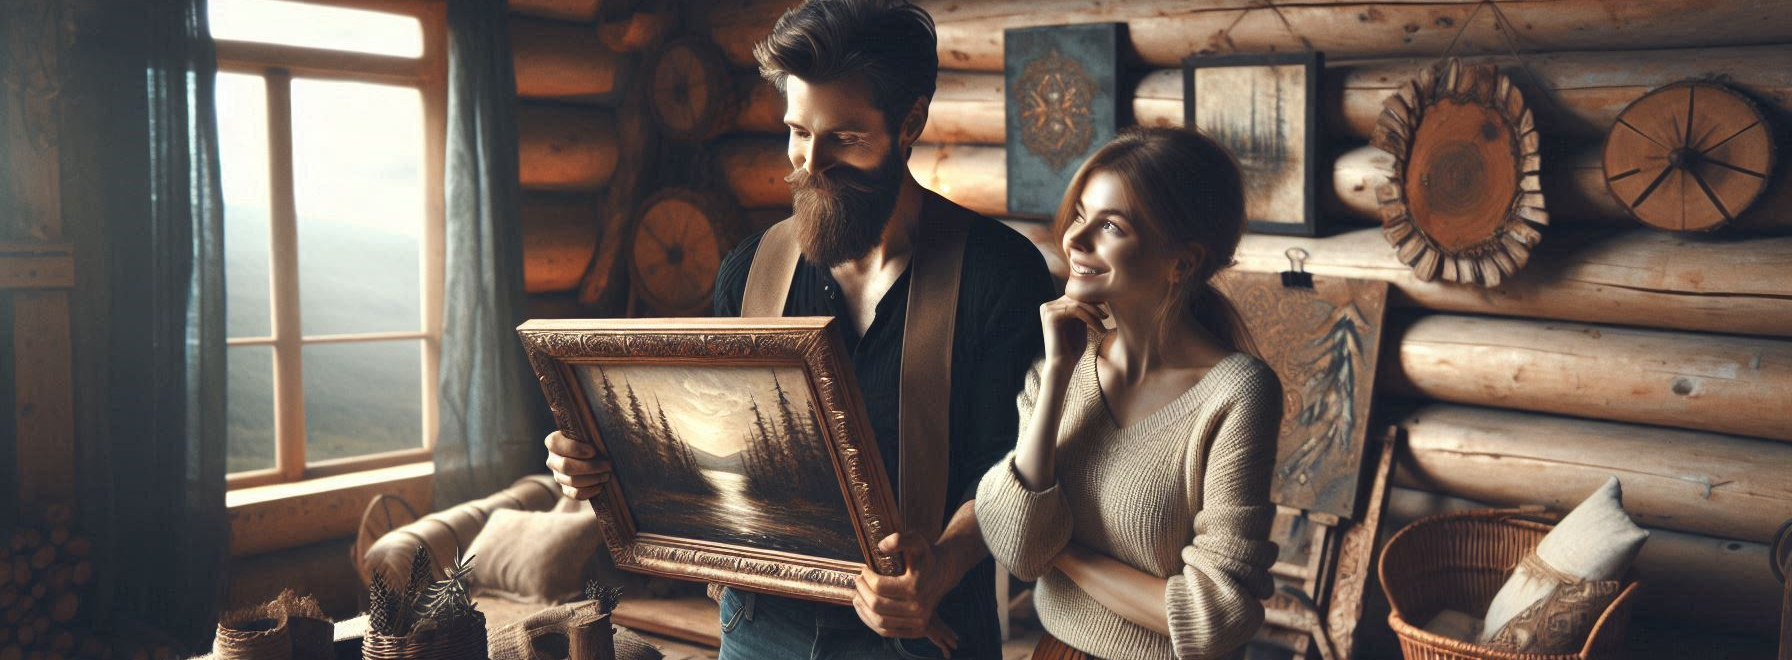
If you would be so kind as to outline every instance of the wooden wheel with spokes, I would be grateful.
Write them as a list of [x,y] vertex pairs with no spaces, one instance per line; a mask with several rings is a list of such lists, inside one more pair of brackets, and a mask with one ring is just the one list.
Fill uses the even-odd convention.
[[1676,231],[1708,231],[1728,223],[1752,205],[1769,186],[1775,159],[1773,140],[1766,118],[1751,101],[1734,91],[1712,82],[1676,83],[1654,91],[1632,103],[1617,118],[1604,144],[1603,167],[1609,192],[1633,217],[1652,227]]

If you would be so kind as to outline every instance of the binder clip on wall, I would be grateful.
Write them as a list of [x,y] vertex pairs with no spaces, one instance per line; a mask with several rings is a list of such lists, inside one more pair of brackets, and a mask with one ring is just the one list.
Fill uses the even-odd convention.
[[1298,247],[1286,249],[1285,254],[1290,262],[1291,269],[1280,273],[1283,287],[1313,289],[1314,285],[1312,275],[1304,271],[1304,262],[1311,255],[1305,250]]

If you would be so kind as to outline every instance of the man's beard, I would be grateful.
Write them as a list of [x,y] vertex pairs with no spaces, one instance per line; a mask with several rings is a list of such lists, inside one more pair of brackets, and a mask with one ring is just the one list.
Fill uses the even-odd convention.
[[828,268],[864,257],[880,242],[901,188],[903,161],[894,147],[876,170],[871,172],[840,164],[814,175],[798,168],[785,178],[793,192],[793,211],[797,223],[799,243],[803,256],[812,263]]

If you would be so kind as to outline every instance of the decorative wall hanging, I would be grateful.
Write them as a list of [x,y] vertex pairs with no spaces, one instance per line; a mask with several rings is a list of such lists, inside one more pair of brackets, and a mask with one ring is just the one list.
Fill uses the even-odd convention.
[[634,224],[628,252],[631,290],[638,302],[645,303],[655,314],[669,316],[706,314],[711,308],[714,277],[727,250],[735,244],[738,220],[731,206],[712,193],[683,188],[671,188],[656,194],[642,203],[639,217]]
[[1218,287],[1239,312],[1265,360],[1277,374],[1283,387],[1284,416],[1279,433],[1276,466],[1272,475],[1272,500],[1281,505],[1351,518],[1355,515],[1368,431],[1369,415],[1388,291],[1387,282],[1315,276],[1310,287],[1288,286],[1276,274],[1227,271],[1215,280]]
[[1775,164],[1774,140],[1767,118],[1751,100],[1723,86],[1707,82],[1685,82],[1668,85],[1644,95],[1621,112],[1606,137],[1603,155],[1604,176],[1612,197],[1637,220],[1652,227],[1676,231],[1705,231],[1718,228],[1746,211],[1769,186]]
[[1124,22],[1004,30],[1006,107],[1007,209],[1011,215],[1050,216],[1057,211],[1073,173],[1088,157],[1117,134],[1121,113],[1117,86],[1120,44],[1125,42]]
[[1328,184],[1320,179],[1329,176],[1329,168],[1319,168],[1317,149],[1321,139],[1318,107],[1323,61],[1322,53],[1203,57],[1195,55],[1183,60],[1184,122],[1229,148],[1240,165],[1246,192],[1246,215],[1252,232],[1314,236],[1322,231],[1317,192]]
[[531,320],[517,330],[562,434],[591,443],[612,465],[612,478],[592,502],[616,566],[638,572],[842,604],[851,602],[854,579],[868,563],[883,575],[902,572],[897,557],[876,551],[876,543],[895,530],[895,501],[832,317],[749,319],[738,318]]
[[1538,134],[1521,92],[1491,65],[1464,65],[1453,57],[1430,66],[1386,100],[1371,143],[1396,157],[1394,177],[1377,189],[1384,236],[1421,281],[1443,280],[1493,287],[1522,268],[1542,236],[1537,227],[1549,222],[1539,182]]
[[718,47],[707,39],[686,37],[668,43],[656,54],[651,70],[650,106],[655,119],[666,136],[682,140],[704,140],[721,133],[735,116],[739,101],[734,92],[734,83],[724,58]]

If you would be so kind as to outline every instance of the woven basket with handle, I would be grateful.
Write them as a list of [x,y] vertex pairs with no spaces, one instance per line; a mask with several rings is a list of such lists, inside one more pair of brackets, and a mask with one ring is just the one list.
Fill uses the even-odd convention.
[[1481,618],[1519,560],[1535,549],[1554,524],[1527,518],[1554,518],[1530,509],[1494,509],[1441,514],[1419,519],[1396,533],[1382,550],[1378,576],[1392,608],[1389,621],[1408,660],[1584,660],[1620,657],[1632,598],[1639,584],[1629,580],[1595,623],[1582,648],[1576,653],[1544,654],[1500,651],[1426,632],[1420,627],[1446,608]]

